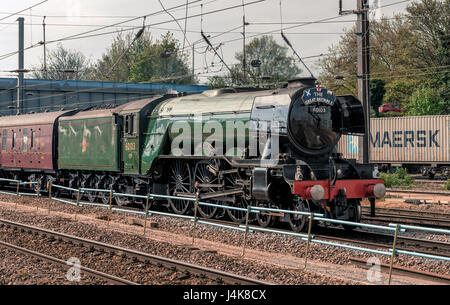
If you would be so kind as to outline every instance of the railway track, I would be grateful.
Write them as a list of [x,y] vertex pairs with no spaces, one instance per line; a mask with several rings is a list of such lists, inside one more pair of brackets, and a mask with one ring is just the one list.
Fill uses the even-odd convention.
[[[443,213],[437,212],[424,211],[396,208],[376,207],[376,212],[386,213],[390,213],[392,215],[402,215],[424,217],[437,217],[450,220],[450,214]],[[364,206],[363,207],[363,212],[369,212],[371,208]]]
[[[420,279],[426,280],[430,280],[439,284],[450,284],[450,276],[436,273],[423,271],[415,269],[403,267],[404,266],[393,265],[393,274],[404,275],[415,278]],[[368,269],[372,268],[372,264],[363,259],[352,257],[348,258],[351,262],[351,263],[359,267],[363,268]],[[390,268],[389,264],[380,263],[381,270],[388,272]]]
[[[355,245],[365,247],[372,249],[392,249],[393,235],[391,234],[368,232],[360,229],[356,229],[353,231],[347,231],[336,227],[332,227],[325,228],[320,226],[315,228],[312,233],[316,239]],[[450,257],[450,243],[447,243],[439,241],[409,237],[399,235],[397,239],[397,249],[402,250],[414,251],[432,255],[436,255]],[[206,219],[205,221],[232,226],[238,227],[241,225],[226,220],[210,219]],[[275,230],[288,233],[292,233],[292,231],[276,227],[271,227]],[[270,232],[258,231],[265,234]]]
[[[389,234],[369,232],[360,230],[354,230],[353,235],[349,237],[345,236],[350,232],[345,232],[345,235],[338,231],[333,234],[314,234],[316,238],[336,242],[356,245],[366,247],[372,249],[383,249],[387,250],[392,248],[393,240],[393,236]],[[398,236],[396,249],[419,252],[432,255],[450,257],[450,243],[447,243],[439,241],[422,239],[403,236]]]
[[386,223],[393,222],[391,223],[409,224],[421,226],[437,227],[442,228],[450,228],[450,214],[431,212],[411,210],[395,208],[388,208],[376,207],[376,216],[371,218],[370,213],[370,209],[367,207],[363,207],[362,212],[362,220],[370,221],[374,221]]
[[[315,237],[323,240],[341,242],[373,248],[378,248],[389,249],[392,245],[393,236],[388,234],[370,232],[359,230],[349,232],[344,230],[335,228],[335,231],[329,231],[329,227],[321,232],[313,232]],[[428,218],[422,220],[429,225],[438,225],[435,218],[431,217],[439,216],[445,221],[445,225],[448,225],[450,221],[450,215],[433,212],[412,211],[408,210],[393,208],[385,208],[377,207],[376,214],[378,215],[373,220],[364,216],[363,220],[387,222],[395,222],[396,219],[398,223],[419,224],[408,218],[414,217],[419,219],[423,216]],[[446,256],[450,257],[450,244],[442,242],[408,237],[399,236],[397,241],[398,249],[403,250],[416,251],[428,254],[435,255]],[[222,219],[204,219],[200,217],[201,220],[231,226],[239,227],[241,224]],[[275,226],[275,229],[279,231],[292,232]],[[363,207],[363,215],[369,211],[367,207]],[[130,210],[139,210],[131,208]],[[251,226],[257,226],[255,223]],[[393,213],[397,215],[389,215]]]
[[[58,242],[64,242],[72,245],[76,245],[86,247],[91,251],[95,250],[101,253],[108,253],[112,256],[117,254],[123,258],[129,258],[135,262],[139,262],[169,269],[169,270],[182,272],[188,276],[193,275],[202,278],[206,278],[218,284],[259,285],[267,285],[272,283],[266,282],[234,274],[201,266],[137,251],[75,236],[70,235],[7,220],[0,218],[0,228],[5,228],[18,231],[24,234],[32,234],[54,239]],[[66,265],[66,262],[42,254],[2,242],[1,244],[7,247],[16,247],[15,250],[39,257],[57,263]],[[130,281],[126,282],[119,278],[105,274],[101,274],[93,270],[88,270],[94,274],[116,283],[129,284],[133,283]]]
[[[24,254],[32,256],[49,262],[54,263],[63,267],[67,267],[67,262],[58,258],[51,256],[45,254],[40,252],[35,251],[2,241],[0,241],[0,246],[2,246]],[[107,281],[113,284],[126,285],[140,285],[136,283],[120,277],[115,276],[80,265],[80,270],[96,277]]]
[[431,190],[423,190],[425,191],[417,190],[411,190],[401,189],[387,188],[386,191],[388,193],[405,193],[414,194],[429,195],[433,195],[450,196],[450,191],[441,190],[437,191]]
[[437,184],[441,185],[445,184],[447,180],[437,180],[421,179],[414,179],[415,184],[416,183],[433,184]]

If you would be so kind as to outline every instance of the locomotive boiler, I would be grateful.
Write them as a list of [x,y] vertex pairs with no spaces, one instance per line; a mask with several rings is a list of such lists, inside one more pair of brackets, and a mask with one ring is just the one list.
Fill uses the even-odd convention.
[[[199,191],[203,201],[245,208],[250,205],[301,211],[316,211],[335,219],[359,221],[361,212],[360,201],[364,198],[382,197],[385,191],[383,180],[376,178],[372,166],[345,159],[335,149],[342,134],[364,135],[364,117],[361,104],[354,96],[336,96],[330,91],[315,84],[315,79],[305,78],[292,81],[282,88],[267,90],[252,88],[230,88],[206,91],[202,94],[188,95],[181,94],[158,96],[104,109],[94,109],[46,114],[23,115],[20,120],[10,120],[6,117],[0,118],[0,134],[6,139],[5,154],[22,158],[32,154],[41,155],[44,147],[52,152],[52,163],[44,168],[38,163],[16,162],[12,164],[2,162],[2,174],[6,177],[36,180],[35,189],[43,190],[49,181],[75,188],[79,187],[113,189],[121,193],[174,195],[181,198],[152,202],[155,208],[163,206],[178,214],[192,213],[192,202],[182,199]],[[253,220],[266,227],[278,220],[288,222],[293,230],[300,231],[305,227],[306,217],[285,213],[258,213]],[[245,212],[200,205],[197,210],[205,218],[228,217],[237,222],[245,221]],[[143,202],[125,197],[116,197],[117,205],[142,204]],[[89,200],[108,200],[104,193],[91,191],[85,193]],[[50,133],[38,133],[40,115],[44,117]],[[33,122],[33,126],[24,126],[28,120]],[[49,142],[53,145],[42,145]]]

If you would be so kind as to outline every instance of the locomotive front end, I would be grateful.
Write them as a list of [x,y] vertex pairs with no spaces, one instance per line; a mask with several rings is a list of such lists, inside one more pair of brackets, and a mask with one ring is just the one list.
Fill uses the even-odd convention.
[[372,201],[385,195],[386,190],[383,179],[377,179],[377,174],[371,164],[361,164],[353,160],[343,159],[336,151],[336,146],[342,134],[363,135],[365,132],[364,115],[362,106],[359,100],[352,96],[335,96],[333,92],[318,85],[311,88],[300,90],[293,96],[288,115],[288,135],[291,147],[300,157],[297,162],[293,184],[293,193],[297,196],[313,210],[323,213],[328,218],[350,221],[359,222],[361,217],[361,211],[360,200],[367,198]]

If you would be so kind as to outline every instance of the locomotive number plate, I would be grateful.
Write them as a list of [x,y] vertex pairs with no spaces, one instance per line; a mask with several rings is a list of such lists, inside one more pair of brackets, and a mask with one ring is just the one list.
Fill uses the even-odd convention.
[[321,106],[323,107],[313,107],[312,110],[313,113],[326,113],[327,111],[327,107]]
[[125,150],[128,151],[134,151],[135,149],[135,143],[133,142],[127,142],[125,146]]

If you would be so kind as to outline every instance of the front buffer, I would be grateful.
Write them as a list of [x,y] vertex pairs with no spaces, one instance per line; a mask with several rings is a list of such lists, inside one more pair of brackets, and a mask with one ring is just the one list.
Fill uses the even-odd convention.
[[293,193],[299,196],[304,200],[311,200],[317,203],[326,216],[335,219],[359,222],[360,220],[361,209],[359,203],[361,199],[366,198],[371,200],[385,196],[386,190],[383,179],[351,179],[347,180],[339,180],[333,181],[329,180],[303,181],[293,181]]

